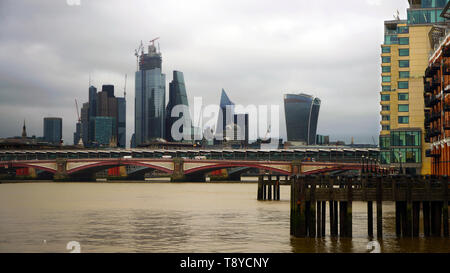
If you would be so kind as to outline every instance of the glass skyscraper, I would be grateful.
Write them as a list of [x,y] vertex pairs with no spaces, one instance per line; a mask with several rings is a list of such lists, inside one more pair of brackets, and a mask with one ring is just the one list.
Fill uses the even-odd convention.
[[47,117],[45,118],[44,119],[44,140],[47,142],[55,144],[59,144],[62,139],[62,118],[52,117]]
[[100,116],[98,116],[94,118],[95,122],[95,140],[99,146],[109,146],[114,137],[116,129],[116,121],[114,117]]
[[220,102],[220,108],[218,120],[216,128],[215,137],[218,140],[222,140],[226,138],[226,131],[227,125],[233,125],[234,121],[234,105],[235,105],[229,98],[226,93],[224,89],[222,89],[221,97]]
[[287,137],[288,141],[296,142],[300,142],[304,144],[311,145],[316,144],[316,133],[321,100],[310,95],[304,94],[284,94],[285,119],[286,121]]
[[[172,141],[176,140],[171,133],[172,126],[182,115],[179,117],[171,117],[171,113],[173,108],[178,105],[184,105],[189,108],[183,73],[179,71],[173,71],[173,79],[169,86],[169,101],[166,110],[166,136],[167,140]],[[179,132],[185,135],[191,135],[187,138],[192,138],[192,122],[189,114],[185,119],[187,119],[186,123],[190,124],[190,128],[182,128],[183,131]],[[187,139],[184,135],[182,139]]]
[[152,44],[148,47],[148,53],[146,54],[142,53],[139,57],[139,70],[135,74],[135,137],[136,145],[140,145],[158,138],[165,138],[165,76],[162,72],[161,67],[162,60],[161,53],[156,51],[156,47]]

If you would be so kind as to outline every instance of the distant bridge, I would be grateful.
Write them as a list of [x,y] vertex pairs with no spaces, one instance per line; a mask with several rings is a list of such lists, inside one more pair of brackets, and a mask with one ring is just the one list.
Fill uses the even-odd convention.
[[152,170],[157,170],[171,176],[173,181],[204,181],[205,174],[212,171],[220,169],[242,167],[260,169],[262,172],[282,175],[303,174],[313,174],[328,173],[334,171],[343,171],[360,170],[362,166],[360,163],[313,162],[290,161],[224,160],[205,160],[185,159],[175,158],[171,159],[137,158],[99,158],[95,159],[65,159],[43,160],[20,160],[0,161],[0,169],[6,170],[20,168],[32,168],[53,174],[55,180],[66,180],[81,178],[87,178],[91,179],[95,173],[107,169],[119,166],[140,166]]

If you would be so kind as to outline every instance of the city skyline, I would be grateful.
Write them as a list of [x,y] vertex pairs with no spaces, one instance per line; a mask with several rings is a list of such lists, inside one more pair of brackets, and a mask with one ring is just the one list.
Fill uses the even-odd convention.
[[[59,116],[64,119],[63,138],[66,144],[71,144],[77,118],[73,100],[85,101],[90,75],[92,85],[99,86],[104,83],[114,84],[118,90],[123,90],[123,74],[133,75],[136,69],[136,61],[133,54],[140,40],[146,41],[159,36],[164,58],[163,73],[167,75],[174,70],[183,71],[188,89],[188,100],[192,101],[194,96],[202,96],[205,103],[215,105],[223,87],[239,104],[280,104],[280,135],[286,138],[282,101],[284,93],[308,92],[323,99],[323,105],[317,132],[350,142],[352,136],[357,143],[372,143],[372,137],[377,138],[379,127],[379,106],[372,102],[378,101],[379,80],[372,75],[380,71],[379,46],[383,39],[383,21],[390,19],[398,8],[401,18],[406,18],[405,11],[408,5],[406,1],[350,1],[338,4],[331,1],[289,2],[289,9],[277,6],[274,13],[269,1],[261,3],[256,11],[251,11],[252,2],[245,3],[239,11],[222,2],[201,6],[212,14],[220,14],[219,20],[196,9],[196,5],[179,7],[187,12],[177,18],[169,16],[174,3],[154,3],[159,11],[144,24],[138,23],[146,11],[152,14],[150,5],[142,3],[141,10],[115,2],[108,3],[108,11],[102,12],[105,6],[100,2],[82,2],[80,6],[68,6],[64,2],[57,4],[47,2],[22,4],[6,1],[1,4],[2,21],[8,28],[0,27],[3,49],[0,58],[5,64],[2,68],[2,86],[0,96],[2,103],[0,137],[20,135],[22,121],[26,118],[28,135],[41,135],[40,120],[45,116]],[[131,76],[127,86],[127,147],[134,131],[134,80]],[[42,22],[38,30],[21,20],[32,14],[43,17],[47,13],[57,14],[56,21],[67,22],[59,24]],[[123,7],[137,15],[130,23],[117,19]],[[27,62],[18,61],[7,53],[14,48],[26,56]],[[186,17],[197,16],[198,20],[191,21],[191,30],[187,31],[182,23]],[[33,89],[35,100],[22,99]],[[327,14],[327,9],[334,9],[333,14]],[[17,15],[12,18],[3,12]],[[202,39],[202,35],[208,35],[208,40]],[[320,23],[313,17],[321,17]],[[341,107],[347,103],[353,107]],[[96,19],[94,24],[89,15]],[[234,20],[220,20],[226,17]],[[109,23],[114,28],[106,28]],[[318,31],[323,34],[313,36]],[[26,78],[20,73],[28,73]],[[26,45],[19,41],[27,41]]]

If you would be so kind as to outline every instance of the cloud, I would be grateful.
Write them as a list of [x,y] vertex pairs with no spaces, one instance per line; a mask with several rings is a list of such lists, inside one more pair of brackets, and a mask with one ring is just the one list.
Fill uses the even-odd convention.
[[[107,83],[116,84],[116,95],[122,95],[124,75],[128,74],[127,95],[127,143],[134,129],[134,74],[136,67],[134,51],[140,40],[147,41],[158,36],[163,58],[163,71],[167,76],[167,82],[171,81],[173,69],[184,72],[189,101],[193,103],[194,96],[201,96],[204,103],[219,104],[220,90],[224,87],[233,102],[241,104],[278,104],[283,111],[283,94],[303,92],[319,96],[322,101],[318,132],[331,135],[332,139],[344,139],[348,141],[354,136],[356,142],[371,143],[379,131],[380,48],[383,38],[383,21],[390,19],[393,11],[399,8],[403,17],[407,6],[406,1],[362,1],[358,0],[340,1],[277,1],[259,0],[237,1],[208,1],[204,0],[182,1],[133,1],[103,0],[81,1],[79,6],[69,6],[64,0],[20,1],[4,0],[0,5],[0,137],[19,135],[24,117],[30,132],[42,135],[42,118],[49,115],[63,117],[63,134],[66,142],[71,143],[76,120],[75,97],[80,103],[87,101],[89,74],[98,88]],[[280,115],[282,134],[285,135],[284,114]]]

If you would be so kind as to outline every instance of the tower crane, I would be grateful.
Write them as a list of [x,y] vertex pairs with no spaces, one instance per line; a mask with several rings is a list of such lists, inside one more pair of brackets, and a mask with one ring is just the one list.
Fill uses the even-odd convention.
[[127,78],[127,74],[125,74],[125,78],[124,89],[124,99],[126,96],[126,88]]
[[81,121],[79,113],[79,109],[78,106],[77,99],[75,99],[75,104],[77,113],[78,121],[78,122],[82,122]]
[[137,60],[137,71],[139,68],[139,59],[140,55],[143,55],[144,53],[144,49],[142,41],[142,39],[137,49],[135,49],[135,53],[134,55],[136,56]]

